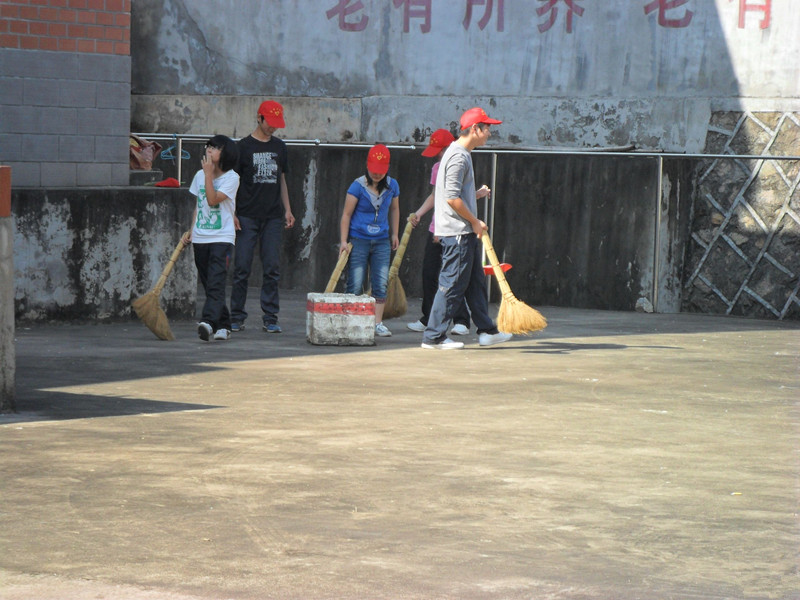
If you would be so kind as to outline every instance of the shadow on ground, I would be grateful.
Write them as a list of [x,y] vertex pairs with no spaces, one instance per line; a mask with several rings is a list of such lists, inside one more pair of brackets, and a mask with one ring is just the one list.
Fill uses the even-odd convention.
[[[78,393],[63,388],[108,382],[192,375],[222,369],[231,362],[311,356],[327,356],[345,354],[362,355],[417,347],[422,335],[408,330],[404,324],[419,315],[419,299],[409,299],[409,314],[387,322],[393,333],[392,338],[377,338],[373,347],[315,346],[307,342],[305,334],[305,294],[289,291],[282,292],[281,334],[265,334],[260,328],[257,290],[250,290],[248,306],[251,318],[245,331],[236,334],[227,342],[203,342],[197,339],[195,322],[174,321],[170,324],[176,337],[174,342],[159,341],[139,320],[121,323],[19,324],[16,333],[17,372],[16,377],[16,414],[0,416],[0,423],[47,419],[64,419],[210,409],[216,404],[204,405],[154,401],[142,398],[105,397]],[[800,330],[800,324],[789,322],[771,322],[691,314],[664,315],[548,307],[540,309],[550,322],[545,330],[528,337],[516,335],[514,345],[483,349],[478,347],[474,328],[467,338],[467,351],[485,352],[512,349],[534,355],[550,354],[557,355],[603,351],[622,352],[652,349],[676,352],[682,349],[680,345],[657,343],[676,334],[704,334],[783,330]],[[632,339],[643,335],[646,342]],[[600,337],[608,339],[596,342],[590,340]]]

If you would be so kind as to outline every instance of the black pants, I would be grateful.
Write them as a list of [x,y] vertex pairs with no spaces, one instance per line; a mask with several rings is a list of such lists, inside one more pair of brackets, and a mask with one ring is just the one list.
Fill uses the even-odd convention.
[[249,278],[252,266],[255,247],[258,243],[262,268],[262,284],[260,298],[263,323],[268,324],[278,322],[279,303],[280,255],[282,243],[282,234],[285,222],[283,217],[261,220],[240,216],[239,220],[241,229],[236,232],[236,248],[231,298],[231,309],[233,321],[244,323],[248,315],[245,309]]
[[[429,232],[424,252],[422,270],[422,284],[423,290],[421,323],[427,326],[432,304],[438,288],[438,284],[442,261],[442,247],[440,243],[434,241],[434,234]],[[469,329],[470,323],[470,315],[465,301],[463,300],[453,319],[453,324],[462,324]]]
[[224,243],[194,243],[193,247],[198,276],[205,291],[206,299],[203,307],[201,321],[208,323],[215,333],[218,329],[230,329],[231,325],[230,313],[226,304],[226,289],[227,269],[234,244]]

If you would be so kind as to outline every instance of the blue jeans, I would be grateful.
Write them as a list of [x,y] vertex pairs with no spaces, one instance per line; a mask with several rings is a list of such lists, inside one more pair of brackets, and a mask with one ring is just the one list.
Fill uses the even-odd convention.
[[481,242],[474,233],[457,236],[446,236],[440,238],[442,246],[442,265],[439,277],[439,286],[434,299],[427,327],[423,335],[423,342],[431,344],[440,343],[446,338],[447,328],[465,299],[472,319],[476,326],[478,333],[496,333],[496,328],[488,313],[488,305],[485,289],[485,276],[481,260]]
[[350,241],[353,246],[348,261],[348,273],[346,291],[350,294],[362,294],[368,266],[370,273],[371,295],[379,302],[385,302],[390,264],[391,246],[389,238],[374,240],[369,240],[351,237]]
[[233,245],[228,243],[195,243],[193,246],[195,262],[198,272],[198,277],[205,291],[205,301],[202,311],[201,321],[210,324],[214,332],[220,329],[231,329],[231,317],[227,307],[225,290],[227,277],[227,270]]
[[248,287],[248,279],[251,271],[255,246],[259,245],[262,268],[262,282],[260,300],[264,324],[277,323],[279,308],[279,282],[280,254],[284,224],[283,217],[264,220],[253,219],[239,215],[240,229],[236,233],[236,247],[231,298],[231,319],[235,322],[243,323],[248,315],[245,309]]
[[[422,286],[423,290],[421,323],[427,326],[431,309],[438,287],[438,282],[442,261],[442,246],[438,241],[434,242],[434,234],[428,231],[428,239],[424,251],[422,269]],[[460,307],[453,317],[454,323],[463,325],[469,329],[470,323],[470,316],[465,302],[463,300]]]

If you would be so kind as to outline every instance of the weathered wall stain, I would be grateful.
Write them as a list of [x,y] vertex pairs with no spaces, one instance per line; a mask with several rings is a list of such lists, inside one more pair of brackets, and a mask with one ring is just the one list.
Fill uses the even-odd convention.
[[[143,188],[95,188],[55,190],[27,189],[14,191],[12,197],[15,243],[14,249],[16,318],[23,321],[74,319],[94,319],[99,320],[131,318],[130,302],[150,289],[155,283],[183,231],[191,225],[193,204],[186,191],[158,190]],[[195,315],[196,274],[189,252],[176,265],[163,291],[163,307],[168,315],[188,317]]]

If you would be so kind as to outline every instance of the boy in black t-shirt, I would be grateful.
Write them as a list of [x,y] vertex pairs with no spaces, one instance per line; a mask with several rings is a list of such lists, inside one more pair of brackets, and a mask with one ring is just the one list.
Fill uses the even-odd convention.
[[265,101],[260,105],[257,115],[257,126],[253,133],[239,141],[239,162],[236,169],[241,179],[236,201],[236,247],[231,302],[232,332],[242,331],[247,315],[245,308],[249,275],[251,270],[255,246],[259,244],[263,273],[260,301],[263,314],[263,330],[269,333],[281,333],[278,323],[279,299],[278,291],[282,229],[294,227],[295,220],[290,205],[285,175],[288,171],[288,155],[285,143],[273,135],[276,130],[285,126],[282,106],[276,101]]

